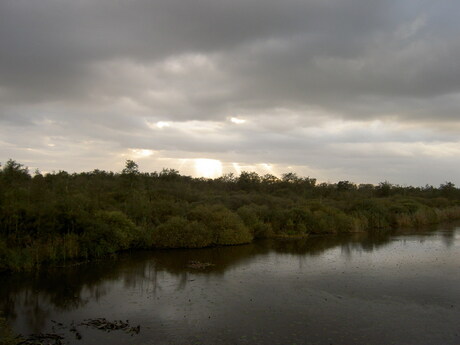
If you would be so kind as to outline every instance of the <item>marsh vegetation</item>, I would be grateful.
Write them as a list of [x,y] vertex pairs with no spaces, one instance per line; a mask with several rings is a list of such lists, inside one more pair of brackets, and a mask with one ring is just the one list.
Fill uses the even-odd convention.
[[176,170],[165,169],[160,172],[146,173],[140,172],[135,162],[127,160],[125,169],[119,173],[98,170],[70,174],[64,171],[42,174],[37,170],[33,175],[20,163],[10,160],[0,169],[0,271],[17,271],[35,268],[44,262],[60,262],[79,259],[97,258],[123,250],[157,248],[193,248],[248,243],[258,238],[378,231],[391,228],[420,226],[460,218],[460,191],[450,181],[440,186],[408,187],[383,182],[376,186],[368,184],[357,185],[348,181],[318,184],[315,178],[298,176],[293,173],[286,173],[280,178],[270,175],[261,176],[253,172],[243,172],[238,176],[228,174],[216,179],[195,178],[181,175]]

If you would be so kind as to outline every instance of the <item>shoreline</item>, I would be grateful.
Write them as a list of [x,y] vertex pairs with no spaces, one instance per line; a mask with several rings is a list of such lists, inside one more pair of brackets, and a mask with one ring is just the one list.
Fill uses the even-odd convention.
[[200,179],[180,175],[178,171],[166,169],[160,172],[144,173],[128,168],[118,173],[97,170],[71,174],[64,172],[31,175],[23,165],[11,160],[0,171],[0,271],[22,271],[33,270],[45,263],[59,264],[67,262],[93,260],[127,250],[162,248],[197,248],[248,243],[260,238],[302,238],[315,235],[382,231],[389,228],[418,227],[460,218],[460,190],[451,183],[442,184],[437,188],[430,186],[418,187],[394,185],[386,181],[377,185],[357,184],[347,181],[317,184],[316,178],[298,176],[293,173],[284,174],[282,178],[243,172],[237,177],[232,175],[214,179]]
[[102,256],[85,258],[79,257],[71,258],[65,261],[57,261],[45,260],[35,264],[34,266],[24,266],[14,270],[13,269],[0,271],[0,276],[23,272],[32,272],[37,271],[44,266],[51,268],[64,268],[78,266],[103,260],[112,256],[116,257],[118,254],[127,253],[133,253],[143,251],[152,251],[159,250],[166,251],[183,249],[188,250],[223,247],[247,245],[259,240],[273,240],[277,241],[292,240],[304,240],[325,237],[350,236],[355,235],[368,235],[376,232],[381,233],[393,232],[410,233],[414,234],[419,232],[422,233],[428,231],[430,227],[437,227],[443,224],[456,223],[460,218],[446,219],[436,223],[421,224],[417,226],[395,227],[389,227],[385,228],[333,233],[312,233],[292,235],[286,234],[276,234],[261,238],[253,238],[250,242],[245,242],[229,244],[218,244],[200,247],[153,247],[129,248],[110,253],[103,254]]

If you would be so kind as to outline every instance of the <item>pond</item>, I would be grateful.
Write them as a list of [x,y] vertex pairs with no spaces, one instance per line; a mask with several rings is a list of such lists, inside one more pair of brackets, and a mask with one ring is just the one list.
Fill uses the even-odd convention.
[[[414,233],[401,231],[383,234],[311,237],[306,239],[265,240],[241,246],[188,250],[160,250],[122,254],[100,261],[60,268],[44,268],[36,273],[1,276],[0,305],[16,332],[23,334],[54,332],[63,336],[68,344],[126,345],[159,344],[449,344],[460,344],[460,227],[453,224]],[[128,320],[131,326],[141,325],[139,334],[118,330],[108,332],[80,324],[86,319]]]

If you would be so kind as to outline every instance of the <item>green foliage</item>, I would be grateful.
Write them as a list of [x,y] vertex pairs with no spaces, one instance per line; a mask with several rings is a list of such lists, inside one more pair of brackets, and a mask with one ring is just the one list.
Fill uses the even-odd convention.
[[132,175],[139,174],[138,165],[137,163],[131,160],[127,160],[125,164],[125,168],[123,169],[122,174]]
[[246,226],[251,232],[254,238],[266,238],[271,236],[274,234],[273,232],[271,223],[268,221],[269,217],[269,210],[267,206],[260,206],[252,203],[252,204],[241,206],[243,207],[238,208],[237,213],[243,221]]
[[330,233],[335,234],[337,233],[354,232],[362,230],[359,226],[359,218],[356,219],[346,214],[342,211],[336,208],[328,207],[323,207],[320,209],[318,209],[313,212],[313,226],[310,231],[317,234],[326,233]]
[[445,183],[440,185],[439,189],[440,189],[442,195],[446,197],[451,197],[455,195],[457,190],[452,182],[445,182]]
[[140,236],[141,232],[136,226],[126,215],[119,211],[97,211],[92,218],[86,220],[85,230],[81,238],[81,244],[85,251],[85,256],[92,256],[99,257],[109,253],[113,253],[117,251],[124,250],[131,248],[136,239]]
[[200,205],[191,210],[187,215],[187,218],[178,216],[171,217],[167,221],[156,228],[153,233],[153,244],[158,247],[175,248],[189,248],[204,247],[212,245],[229,245],[247,243],[251,241],[253,237],[238,215],[232,212],[223,206],[206,206]]
[[349,191],[354,190],[357,188],[355,184],[349,181],[339,181],[337,184],[337,189],[340,191]]
[[393,188],[392,184],[387,181],[385,181],[378,184],[377,190],[378,196],[385,197],[386,197],[390,196],[392,188]]
[[238,215],[221,205],[206,206],[200,205],[191,210],[188,215],[188,219],[192,221],[196,221],[201,223],[208,227],[212,232],[212,244],[217,245],[230,245],[246,243],[252,241],[253,237],[249,230]]
[[3,167],[2,172],[0,176],[2,179],[3,184],[10,185],[18,184],[25,181],[30,180],[30,176],[29,173],[28,168],[17,162],[11,159],[9,159]]
[[159,226],[152,233],[153,243],[156,247],[167,248],[194,248],[210,246],[213,242],[213,235],[212,230],[207,227],[204,223],[197,221],[189,221],[183,217],[176,216],[169,219],[169,220]]
[[228,174],[216,179],[197,179],[181,175],[175,169],[164,169],[159,172],[141,173],[136,162],[128,160],[122,172],[116,173],[97,170],[72,175],[64,171],[47,174],[37,172],[32,178],[27,168],[10,159],[0,168],[0,271],[31,269],[45,262],[59,262],[84,258],[99,257],[119,251],[135,248],[190,248],[247,243],[254,239],[275,236],[305,236],[309,234],[330,234],[361,231],[372,231],[394,227],[418,226],[460,218],[460,190],[450,181],[438,187],[402,187],[385,181],[376,186],[368,184],[357,185],[345,180],[335,184],[325,183],[317,184],[315,178],[301,177],[291,172],[278,177],[269,174],[261,176],[253,172],[244,172],[239,176]]

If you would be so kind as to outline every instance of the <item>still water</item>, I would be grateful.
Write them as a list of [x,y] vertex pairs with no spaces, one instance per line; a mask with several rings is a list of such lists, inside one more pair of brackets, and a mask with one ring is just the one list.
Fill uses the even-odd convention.
[[[65,335],[69,344],[125,345],[160,344],[418,344],[460,344],[460,226],[445,225],[435,230],[428,230],[414,234],[397,232],[383,235],[355,235],[344,237],[324,236],[298,240],[260,241],[249,245],[195,250],[169,250],[124,254],[117,257],[87,264],[64,268],[44,269],[36,274],[19,274],[0,277],[0,306],[17,332],[24,334],[52,331],[53,320],[65,324],[54,332]],[[132,336],[121,331],[105,332],[78,325],[86,318],[127,319],[133,325],[141,325],[140,333]],[[204,269],[188,268],[191,260],[214,264]],[[73,321],[83,338],[78,341],[68,327]]]

